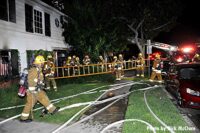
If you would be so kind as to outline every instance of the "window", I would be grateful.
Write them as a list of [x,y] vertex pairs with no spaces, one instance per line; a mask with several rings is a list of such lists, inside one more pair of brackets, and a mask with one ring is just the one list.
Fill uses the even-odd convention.
[[44,34],[43,33],[42,24],[42,12],[38,11],[34,9],[34,28],[36,33]]
[[189,68],[182,68],[180,71],[180,78],[183,79],[199,79],[200,77],[200,72],[199,67],[194,68],[196,67],[193,68],[193,67]]
[[45,35],[47,36],[51,36],[51,31],[50,28],[51,30],[50,19],[50,15],[47,13],[45,13]]
[[14,22],[16,22],[16,13],[15,4],[15,0],[0,0],[0,19],[7,21]]
[[[44,13],[40,11],[36,9],[34,9],[34,7],[27,4],[25,4],[25,18],[26,30],[27,32],[36,33],[43,34],[43,27],[45,27],[45,35],[47,36],[51,36],[51,31],[50,18],[50,14],[46,13],[42,14]],[[43,21],[43,17],[44,15],[44,21]],[[43,22],[44,22],[45,25],[43,25]]]

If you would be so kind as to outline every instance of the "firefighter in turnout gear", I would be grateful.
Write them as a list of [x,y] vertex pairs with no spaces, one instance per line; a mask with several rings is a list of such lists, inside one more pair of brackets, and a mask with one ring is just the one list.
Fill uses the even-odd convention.
[[162,79],[161,72],[163,65],[163,63],[160,57],[160,54],[156,54],[155,59],[153,62],[152,71],[150,79],[151,82],[154,81],[154,80],[157,76],[158,79],[158,82],[162,83]]
[[71,60],[70,63],[71,66],[75,66],[76,56],[77,55],[73,55]]
[[75,73],[80,73],[79,69],[80,71],[80,61],[79,57],[75,57],[74,66],[73,75],[77,74]]
[[56,80],[51,78],[54,78],[55,69],[55,65],[54,64],[52,55],[48,55],[47,58],[47,62],[44,63],[44,66],[43,71],[45,76],[45,80],[46,88],[48,91],[50,88],[50,83],[52,83],[54,90],[57,91],[57,86],[55,81]]
[[112,63],[113,68],[114,66],[114,71],[116,76],[116,80],[121,80],[122,66],[122,62],[120,62],[117,58],[117,56],[112,57],[114,58],[113,62]]
[[124,69],[123,71],[124,65],[125,67],[124,60],[122,54],[119,54],[119,63],[120,61],[122,66],[121,67],[121,76],[124,77]]
[[[83,60],[83,65],[89,65],[91,62],[90,57],[87,55],[86,54]],[[90,73],[90,66],[85,66],[84,68],[84,72],[88,74]]]
[[92,62],[91,61],[88,55],[86,55],[83,60],[83,65],[88,65]]
[[102,64],[98,67],[101,69],[102,72],[104,69],[105,59],[104,61],[103,56],[100,55],[99,57],[98,64]]
[[145,61],[141,52],[140,54],[139,52],[138,57],[136,61],[137,65],[137,72],[136,76],[139,77],[139,76],[144,77],[144,69]]
[[72,60],[71,56],[67,56],[69,57],[67,58],[65,66],[71,66],[71,60]]
[[70,76],[70,67],[68,66],[71,66],[71,60],[72,60],[71,56],[68,56],[65,64],[66,65],[64,66],[68,68],[65,68],[65,74],[66,75]]
[[21,116],[20,121],[23,122],[31,122],[33,118],[33,108],[35,104],[39,101],[46,109],[47,111],[53,115],[54,114],[59,111],[59,107],[55,107],[50,101],[45,92],[43,89],[44,89],[44,82],[43,84],[44,79],[42,71],[42,68],[45,61],[43,56],[39,55],[34,59],[33,66],[29,69],[28,74],[28,88],[26,94],[27,92],[27,101],[24,108],[22,113]]

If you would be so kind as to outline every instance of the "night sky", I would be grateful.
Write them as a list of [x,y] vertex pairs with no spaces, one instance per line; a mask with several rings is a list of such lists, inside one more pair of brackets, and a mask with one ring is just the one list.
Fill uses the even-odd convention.
[[178,23],[171,31],[167,32],[162,32],[159,36],[155,38],[155,41],[157,41],[165,43],[175,44],[195,42],[200,42],[200,15],[199,2],[194,0],[183,0],[184,9],[183,10],[182,14],[178,19],[177,23]]

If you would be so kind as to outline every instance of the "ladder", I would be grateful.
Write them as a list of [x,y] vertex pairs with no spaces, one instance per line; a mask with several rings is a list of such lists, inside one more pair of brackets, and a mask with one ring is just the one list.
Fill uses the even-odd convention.
[[[87,65],[71,66],[55,67],[56,73],[53,79],[71,78],[76,77],[89,76],[93,75],[104,74],[113,73],[114,71],[114,64],[112,63],[102,63],[98,64],[91,64]],[[132,70],[137,69],[137,65],[136,60],[134,60],[130,61],[116,62],[119,64],[123,64],[122,72],[123,71]],[[147,64],[147,59],[145,59],[145,64]],[[150,67],[146,65],[145,65],[144,67]]]

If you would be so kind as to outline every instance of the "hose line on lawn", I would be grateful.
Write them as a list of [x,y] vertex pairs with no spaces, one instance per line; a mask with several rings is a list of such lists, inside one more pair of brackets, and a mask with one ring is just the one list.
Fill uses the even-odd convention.
[[167,129],[172,133],[175,133],[172,128],[171,128],[164,123],[161,119],[159,119],[159,117],[153,112],[148,104],[146,96],[146,93],[147,91],[144,92],[144,97],[145,103],[147,107],[150,112],[154,117],[158,122],[159,120],[159,123],[160,123]]

